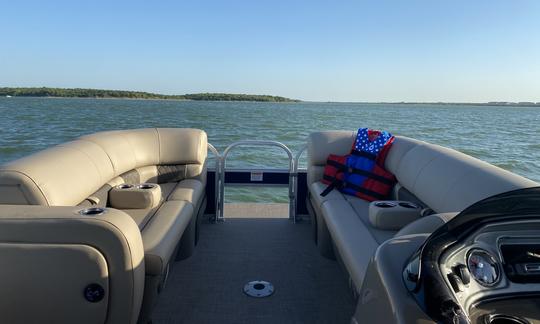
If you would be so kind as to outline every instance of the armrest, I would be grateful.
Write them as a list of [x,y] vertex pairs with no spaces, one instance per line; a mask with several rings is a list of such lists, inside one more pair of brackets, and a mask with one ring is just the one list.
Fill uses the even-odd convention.
[[139,185],[123,184],[112,188],[109,194],[110,205],[114,208],[123,209],[143,209],[156,207],[160,204],[162,196],[161,188],[158,184],[144,183]]
[[139,229],[130,216],[118,210],[106,208],[104,213],[93,215],[80,215],[81,207],[61,207],[0,205],[0,259],[2,263],[0,270],[0,289],[3,295],[10,298],[0,298],[0,311],[3,321],[10,323],[28,323],[32,322],[53,323],[136,323],[142,300],[144,284],[144,251]]
[[404,201],[375,201],[370,203],[369,208],[369,219],[372,226],[384,230],[398,230],[402,228],[406,225],[421,217],[421,207],[413,203]]

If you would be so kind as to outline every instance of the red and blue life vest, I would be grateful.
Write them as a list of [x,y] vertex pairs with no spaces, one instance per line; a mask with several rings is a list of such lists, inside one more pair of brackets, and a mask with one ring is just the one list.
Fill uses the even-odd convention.
[[378,131],[365,128],[360,128],[350,154],[345,156],[329,155],[322,182],[329,185],[320,195],[325,197],[329,192],[335,188],[346,194],[353,195],[368,201],[382,200],[387,199],[390,192],[396,181],[394,175],[384,169],[384,162],[387,154],[394,140],[393,135],[385,131]]

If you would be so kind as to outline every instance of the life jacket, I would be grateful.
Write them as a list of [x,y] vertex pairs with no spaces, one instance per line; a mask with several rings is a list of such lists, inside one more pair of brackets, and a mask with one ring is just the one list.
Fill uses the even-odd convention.
[[389,133],[385,131],[377,131],[366,128],[360,128],[350,154],[345,156],[329,155],[325,168],[322,182],[329,185],[320,195],[325,196],[335,188],[346,194],[353,195],[368,201],[383,200],[387,198],[396,181],[394,175],[384,169],[384,162],[394,140],[394,137]]

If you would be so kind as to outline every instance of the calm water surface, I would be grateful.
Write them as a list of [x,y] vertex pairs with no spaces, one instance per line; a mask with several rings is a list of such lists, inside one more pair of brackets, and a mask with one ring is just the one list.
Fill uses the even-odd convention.
[[[397,135],[403,135],[450,147],[536,181],[540,181],[540,109],[525,107],[497,107],[454,105],[413,105],[334,103],[262,103],[240,102],[203,102],[146,100],[26,98],[0,98],[0,163],[15,159],[82,135],[104,130],[152,127],[188,127],[204,129],[208,134],[209,140],[221,153],[231,142],[247,139],[277,140],[287,145],[295,152],[305,143],[306,136],[312,131],[343,129],[352,130],[361,127],[368,127],[387,130]],[[272,167],[287,168],[287,161],[282,150],[270,148],[241,148],[230,154],[227,165],[231,167]],[[287,201],[286,190],[276,190],[245,188],[227,188],[227,201]]]

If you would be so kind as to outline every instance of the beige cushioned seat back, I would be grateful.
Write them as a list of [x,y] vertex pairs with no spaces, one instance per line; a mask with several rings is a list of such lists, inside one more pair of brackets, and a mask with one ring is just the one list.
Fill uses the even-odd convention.
[[352,131],[326,131],[311,133],[308,137],[308,145],[307,149],[308,161],[308,177],[307,181],[309,185],[322,179],[324,168],[329,154],[345,155],[349,153],[355,138],[356,133]]
[[0,204],[59,205],[67,206],[77,204],[81,197],[85,197],[97,190],[100,186],[114,175],[111,163],[106,153],[96,144],[89,142],[77,140],[56,146],[9,163],[0,167]]
[[115,176],[121,174],[137,167],[158,164],[159,158],[159,142],[155,129],[139,129],[127,131],[111,131],[101,132],[81,137],[81,140],[92,142],[100,146],[108,155],[112,164]]
[[0,166],[0,204],[19,204],[65,206],[76,205],[112,179],[130,170],[155,165],[186,165],[186,177],[198,177],[203,170],[207,152],[207,137],[205,132],[197,129],[151,129],[108,131],[85,136],[74,141],[59,145]]
[[394,141],[385,161],[385,168],[395,175],[401,162],[405,155],[413,148],[426,143],[418,140],[406,137],[400,136],[395,136]]
[[[329,154],[345,155],[349,153],[356,137],[356,132],[352,131],[324,131],[311,133],[308,138],[308,146],[307,150],[308,156],[308,184],[318,181],[322,179],[324,167],[326,163]],[[423,142],[413,139],[404,137],[396,136],[394,143],[386,159],[386,168],[390,171],[396,170],[399,163],[403,157],[410,149]]]
[[[207,155],[207,136],[205,132],[197,129],[185,129],[159,128],[157,131],[160,145],[159,160],[159,165],[170,165],[179,164],[186,165],[186,178],[198,177],[203,171],[205,162]],[[178,140],[180,138],[188,138],[192,140],[183,142]]]
[[[397,176],[398,182],[438,213],[443,213],[460,211],[478,201],[503,192],[539,185],[532,181],[472,157],[451,149],[423,142],[419,143],[408,150],[396,164],[390,159],[386,161],[387,168]],[[391,149],[399,148],[399,143]]]

